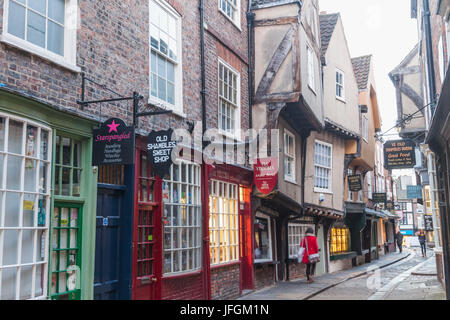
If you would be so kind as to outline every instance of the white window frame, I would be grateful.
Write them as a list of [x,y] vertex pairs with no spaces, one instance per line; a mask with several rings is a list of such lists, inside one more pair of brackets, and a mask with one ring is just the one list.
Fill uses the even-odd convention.
[[2,42],[35,55],[52,62],[69,70],[77,73],[81,73],[81,68],[77,66],[77,31],[79,23],[79,17],[78,0],[66,0],[64,36],[64,56],[59,55],[25,40],[8,33],[9,6],[10,0],[4,0],[3,25],[3,31],[0,37],[0,42]]
[[[218,120],[217,124],[220,135],[221,134],[232,139],[240,140],[239,133],[241,126],[241,78],[240,73],[236,70],[228,63],[222,59],[218,57],[217,82],[218,90],[217,95],[218,93],[218,101],[217,110]],[[228,99],[226,99],[220,95],[220,88],[219,90],[220,83],[219,79],[220,65],[221,65],[236,76],[237,95],[236,99],[236,106]],[[222,129],[221,123],[220,110],[220,102],[222,98],[224,100],[235,107],[235,126],[233,134]]]
[[[189,226],[180,226],[181,221],[175,226],[172,222],[164,227],[170,229],[171,237],[171,248],[169,249],[163,243],[163,277],[172,276],[181,274],[192,273],[202,268],[202,244],[201,240],[202,234],[202,225],[201,180],[201,169],[199,165],[186,161],[179,161],[173,164],[170,170],[170,176],[169,180],[164,179],[164,183],[167,183],[169,188],[169,198],[163,202],[165,211],[166,206],[191,208],[191,212],[196,208],[197,214],[195,219],[196,223],[189,222],[193,217],[187,219]],[[182,240],[181,231],[183,229],[191,231],[191,229],[197,229],[196,238],[192,240],[190,231],[187,236],[188,244],[191,239],[193,242],[194,246],[182,247]],[[187,252],[188,257],[187,259],[189,267],[185,270],[174,270],[174,256],[178,253],[178,260],[182,269],[182,252]],[[182,201],[181,193],[183,189],[183,185],[187,187],[191,194],[191,203]],[[191,171],[192,182],[187,181],[189,176],[186,170],[186,181],[182,181],[181,165],[186,165]],[[171,263],[170,272],[164,272],[165,264],[165,256],[171,254]],[[195,262],[195,266],[190,266],[190,252],[197,251]],[[180,231],[176,232],[178,236],[176,248],[172,248],[175,228]],[[178,178],[173,180],[174,165],[179,165]],[[177,193],[177,199],[175,199],[174,187],[177,183],[180,194]],[[172,213],[169,213],[168,219],[173,222]],[[165,238],[166,231],[164,228],[163,234]],[[185,199],[190,200],[187,194]]]
[[[289,130],[285,129],[284,130],[284,139],[283,143],[284,149],[284,160],[285,158],[284,164],[285,168],[284,169],[284,174],[285,180],[292,183],[296,183],[296,142],[295,135],[290,132]],[[293,163],[292,167],[292,171],[291,175],[288,175],[286,169],[286,160],[291,158]],[[293,154],[289,154],[288,151],[287,144],[286,146],[287,137],[292,138],[293,148]]]
[[301,241],[302,241],[306,234],[306,230],[311,227],[311,228],[315,229],[315,225],[309,224],[289,223],[288,226],[288,253],[289,259],[294,259],[298,258],[298,249],[299,251]]
[[307,45],[307,60],[308,80],[308,86],[315,95],[316,93],[316,88],[315,69],[314,52],[308,44]]
[[[353,202],[354,201],[353,196],[354,198],[354,192],[350,190],[350,188],[347,182],[347,201]],[[348,176],[354,175],[353,174],[353,169],[351,168],[349,168],[347,172],[347,178],[348,180]]]
[[[242,31],[241,24],[241,0],[237,0],[236,8],[233,3],[232,5],[232,0],[218,0],[218,9],[220,13],[224,15],[227,19],[231,21],[235,27]],[[233,6],[236,10],[235,20],[232,19],[221,7],[221,2],[224,1],[230,4],[232,8]]]
[[[3,172],[7,172],[7,159],[9,155],[15,156],[21,158],[20,190],[9,190],[6,188],[7,180],[7,174],[2,175],[0,183],[0,220],[0,294],[2,286],[2,271],[13,268],[16,270],[16,286],[15,299],[19,301],[20,297],[21,269],[24,267],[32,267],[31,300],[42,300],[47,298],[48,288],[49,244],[49,231],[51,192],[52,179],[51,175],[52,165],[52,143],[53,133],[51,128],[36,122],[23,118],[14,116],[0,112],[0,117],[5,118],[4,143],[4,149],[0,153],[3,157]],[[25,194],[30,195],[34,195],[35,199],[34,203],[38,203],[40,195],[46,199],[46,209],[45,226],[41,227],[38,226],[38,206],[36,205],[34,209],[34,227],[23,227],[23,220],[24,208],[23,203]],[[39,191],[40,170],[36,170],[35,183],[35,192],[29,192],[24,190],[25,168],[26,159],[35,160],[38,169],[41,163],[48,164],[45,172],[47,184],[46,189],[43,193]],[[3,266],[4,232],[10,230],[18,230],[18,240],[17,263],[13,265]],[[17,227],[5,227],[6,199],[6,193],[18,193],[20,196],[20,207]],[[22,147],[21,154],[12,153],[8,151],[9,123],[12,120],[23,123],[22,142]],[[22,236],[23,230],[30,230],[34,232],[33,239],[33,262],[29,263],[21,263],[22,250],[23,246],[22,241]],[[38,130],[36,142],[36,155],[33,157],[26,157],[26,140],[27,134],[26,130],[28,125],[35,126]],[[43,266],[43,280],[42,295],[35,297],[35,291],[36,275],[38,266]],[[43,129],[48,132],[47,160],[41,159],[41,133]],[[38,236],[39,231],[43,232],[45,239],[44,247],[38,248],[39,241]],[[44,253],[43,261],[38,261],[38,252]]]
[[[210,250],[214,252],[214,256],[211,254],[210,263],[213,266],[235,262],[239,261],[240,257],[239,242],[240,244],[239,233],[239,211],[238,207],[239,189],[239,185],[216,180],[211,180],[209,201],[210,201],[209,227],[210,231]],[[230,213],[229,206],[231,200],[234,205],[234,213]],[[217,199],[217,210],[215,213],[213,201]],[[225,251],[223,259],[221,261],[220,253],[221,249]],[[223,233],[223,244],[220,243],[220,233]],[[234,227],[230,226],[230,221],[232,221]],[[222,190],[222,196],[219,191],[219,190]],[[234,259],[233,256],[233,250],[234,252]]]
[[[184,112],[183,91],[183,82],[182,35],[182,19],[178,12],[171,7],[166,1],[158,0],[149,0],[149,4],[152,2],[159,6],[176,20],[177,24],[177,61],[176,61],[156,50],[152,48],[151,43],[149,45],[149,95],[148,102],[166,109],[173,111],[173,113],[183,118],[187,118]],[[161,55],[170,62],[174,64],[175,80],[175,104],[171,104],[152,95],[151,90],[151,54],[153,50],[157,55]],[[150,32],[151,16],[150,9],[149,11],[149,17],[148,34],[149,42],[151,36]]]
[[368,172],[367,174],[367,178],[368,194],[368,198],[371,199],[372,199],[373,195],[372,178],[372,172]]
[[[336,69],[336,77],[339,73],[342,77],[342,84],[337,81],[337,78],[336,81],[336,97],[337,99],[343,101],[341,102],[346,102],[345,99],[346,99],[345,90],[345,73],[341,70],[337,68]],[[341,87],[342,92],[342,96],[339,96],[337,91],[337,86]]]
[[[314,192],[319,193],[326,193],[331,194],[332,192],[332,186],[333,180],[332,182],[333,170],[333,145],[319,140],[315,140],[314,149]],[[315,150],[316,144],[319,144],[330,148],[330,166],[329,168],[322,165],[318,165],[315,160],[315,155],[316,157]],[[319,167],[324,169],[329,170],[328,183],[329,188],[327,189],[315,187],[315,173],[316,167]]]
[[368,142],[369,122],[367,116],[363,115],[362,124],[362,128],[363,138],[365,142]]
[[254,263],[258,263],[271,262],[273,261],[273,252],[272,233],[271,218],[267,215],[257,212],[256,215],[257,218],[266,219],[268,220],[268,226],[269,248],[268,250],[270,257],[266,259],[254,259]]

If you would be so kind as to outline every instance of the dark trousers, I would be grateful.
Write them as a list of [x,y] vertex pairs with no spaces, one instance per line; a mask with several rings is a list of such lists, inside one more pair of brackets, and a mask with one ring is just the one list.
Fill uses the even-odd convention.
[[307,266],[306,271],[307,279],[310,280],[310,275],[314,275],[315,274],[316,264],[317,263],[308,263]]
[[397,242],[397,245],[399,249],[400,253],[402,253],[402,243],[401,242]]
[[420,244],[423,256],[424,255],[426,255],[426,242],[420,242]]

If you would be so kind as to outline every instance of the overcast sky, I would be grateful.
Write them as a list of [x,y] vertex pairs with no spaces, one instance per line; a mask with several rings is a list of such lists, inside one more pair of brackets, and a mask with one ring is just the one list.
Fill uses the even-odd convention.
[[[418,41],[417,20],[411,19],[410,8],[410,0],[319,0],[320,11],[325,11],[332,14],[340,11],[351,56],[355,57],[370,54],[374,55],[374,64],[378,99],[383,123],[383,132],[395,126],[397,118],[395,89],[388,75],[406,56],[412,49]],[[386,136],[386,140],[390,140],[395,137]],[[396,133],[395,129],[389,133]]]

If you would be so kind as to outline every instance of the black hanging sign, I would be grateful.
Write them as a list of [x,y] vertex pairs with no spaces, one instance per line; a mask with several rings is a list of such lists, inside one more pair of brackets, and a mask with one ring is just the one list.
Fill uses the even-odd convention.
[[425,231],[434,231],[433,223],[433,219],[431,215],[424,215],[425,229]]
[[93,130],[94,137],[93,146],[93,166],[108,165],[124,165],[133,164],[134,144],[134,127],[132,126],[128,127],[123,120],[116,118],[111,118],[103,123],[101,127],[98,129]]
[[387,169],[404,169],[413,168],[416,164],[416,160],[415,145],[414,141],[410,140],[397,140],[393,141],[387,141],[384,145],[385,167]]
[[162,131],[154,131],[149,134],[147,144],[147,148],[148,152],[149,160],[153,168],[157,174],[160,178],[164,178],[170,172],[170,168],[172,164],[172,159],[171,155],[172,151],[176,146],[177,142],[172,139],[173,129]]
[[373,193],[372,198],[373,202],[378,203],[386,203],[387,201],[387,194],[385,193]]
[[362,186],[362,179],[360,174],[356,175],[352,175],[348,176],[349,188],[350,191],[353,192],[357,192],[363,189]]

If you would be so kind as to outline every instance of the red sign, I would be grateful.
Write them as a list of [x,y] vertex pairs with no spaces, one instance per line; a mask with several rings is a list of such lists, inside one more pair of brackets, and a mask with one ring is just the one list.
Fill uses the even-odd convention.
[[265,195],[269,194],[273,191],[277,184],[278,180],[278,158],[266,158],[264,159],[258,159],[256,164],[254,166],[254,181],[256,186],[259,191]]

